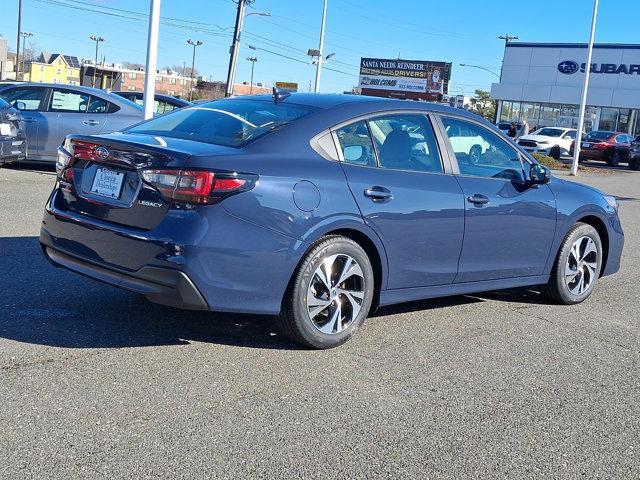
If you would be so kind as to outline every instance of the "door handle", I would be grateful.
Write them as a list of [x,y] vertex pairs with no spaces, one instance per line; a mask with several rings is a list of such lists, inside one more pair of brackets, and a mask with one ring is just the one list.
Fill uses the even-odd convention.
[[370,198],[374,201],[388,200],[393,198],[391,191],[384,187],[378,186],[373,186],[364,190],[364,195]]
[[22,117],[22,121],[25,123],[34,123],[37,121],[33,118],[29,117]]
[[90,125],[92,126],[99,125],[100,122],[95,120],[86,120],[82,122],[84,123],[82,124],[86,125]]
[[481,205],[489,203],[489,199],[487,196],[480,194],[475,194],[472,196],[467,197],[467,201],[473,204],[477,205]]

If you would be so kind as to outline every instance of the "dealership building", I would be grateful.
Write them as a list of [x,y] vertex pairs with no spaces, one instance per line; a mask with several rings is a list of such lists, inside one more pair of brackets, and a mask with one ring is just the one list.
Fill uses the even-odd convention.
[[[506,44],[500,82],[492,85],[491,96],[498,101],[497,118],[501,121],[519,121],[526,120],[530,127],[557,126],[577,128],[578,115],[587,58],[587,44],[561,44],[510,42]],[[640,45],[612,44],[594,44],[584,129],[588,132],[594,130],[611,130],[640,135]]]

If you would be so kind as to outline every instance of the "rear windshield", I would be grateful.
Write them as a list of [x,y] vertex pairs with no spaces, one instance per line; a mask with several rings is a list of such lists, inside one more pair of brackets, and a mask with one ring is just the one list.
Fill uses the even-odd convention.
[[590,133],[585,136],[585,140],[586,139],[605,140],[609,138],[613,135],[613,132],[605,131],[596,131]]
[[318,108],[300,105],[282,104],[266,101],[243,99],[229,99],[211,102],[175,111],[148,121],[128,129],[127,132],[185,139],[231,147],[240,147],[264,135],[317,110]]

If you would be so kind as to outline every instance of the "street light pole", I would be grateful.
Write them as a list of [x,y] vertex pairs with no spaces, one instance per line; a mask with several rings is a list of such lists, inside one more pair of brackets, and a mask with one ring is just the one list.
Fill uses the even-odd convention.
[[319,52],[316,72],[314,92],[319,94],[320,88],[321,70],[322,66],[323,56],[324,38],[325,30],[326,15],[327,5],[327,0],[324,0],[323,5],[323,12],[322,16],[320,36],[319,45]]
[[254,71],[255,63],[257,62],[258,58],[255,56],[250,56],[252,57],[247,57],[246,60],[251,62],[251,67],[250,88],[250,96],[253,92],[253,87]]
[[194,41],[192,39],[188,39],[187,42],[188,44],[193,46],[192,62],[191,71],[191,86],[189,94],[189,101],[191,101],[193,96],[195,63],[196,47],[197,47],[203,44],[204,43],[198,40]]
[[157,57],[160,15],[160,8],[161,0],[150,0],[150,7],[146,61],[143,103],[144,119],[147,120],[153,117],[155,102],[155,80],[157,68]]
[[460,63],[460,66],[465,67],[475,68],[483,70],[488,72],[494,75],[499,78],[501,76],[489,68],[487,68],[482,66],[466,64],[464,63]]
[[96,88],[95,87],[97,69],[98,57],[98,51],[99,43],[105,41],[105,39],[99,36],[94,35],[90,35],[90,40],[94,41],[96,45],[95,48],[94,73],[93,71],[92,87]]
[[16,53],[15,64],[16,80],[19,80],[19,72],[20,40],[21,34],[22,12],[22,0],[19,0],[18,5],[18,13],[17,34]]
[[578,123],[576,135],[572,162],[571,175],[576,176],[578,171],[580,148],[581,150],[582,133],[585,114],[591,66],[594,41],[595,37],[596,24],[598,8],[598,0],[594,0],[590,37],[588,46],[587,57],[587,61],[585,67],[585,75],[583,88],[580,106]]

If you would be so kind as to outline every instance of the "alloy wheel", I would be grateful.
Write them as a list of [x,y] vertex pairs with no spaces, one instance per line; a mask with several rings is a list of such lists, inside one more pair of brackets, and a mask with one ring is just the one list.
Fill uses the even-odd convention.
[[365,284],[363,271],[357,261],[347,254],[335,254],[325,258],[314,272],[307,290],[306,299],[307,312],[310,320],[319,331],[326,334],[339,334],[349,327],[360,312],[365,293]]
[[598,270],[598,254],[595,242],[589,236],[582,236],[574,242],[567,258],[565,269],[565,281],[568,288],[572,294],[577,296],[581,295],[590,288],[596,278]]

